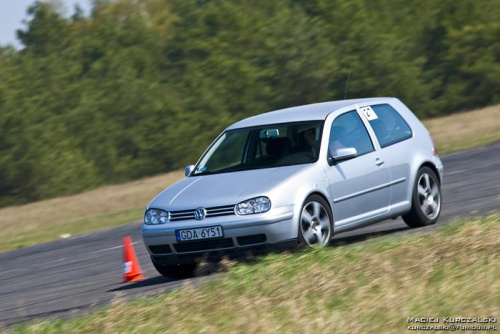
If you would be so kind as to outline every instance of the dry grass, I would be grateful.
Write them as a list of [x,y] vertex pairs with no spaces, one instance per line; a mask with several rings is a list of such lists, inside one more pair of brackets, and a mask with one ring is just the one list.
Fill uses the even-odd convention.
[[183,177],[183,172],[176,171],[161,175],[123,184],[107,186],[76,195],[51,199],[20,206],[7,207],[0,210],[0,251],[44,241],[52,240],[65,233],[73,234],[86,232],[142,219],[145,206],[159,192]]
[[45,322],[19,328],[14,332],[26,333],[228,333],[406,333],[408,328],[407,317],[500,317],[500,215],[450,225],[436,233],[424,235],[416,234],[399,237],[385,237],[359,244],[325,249],[303,251],[293,254],[272,255],[261,259],[255,264],[234,266],[227,274],[209,281],[197,288],[186,286],[179,291],[152,298],[144,298],[130,302],[116,301],[111,306],[92,315],[67,321]]
[[424,123],[436,142],[436,146],[441,154],[483,145],[500,140],[500,105],[493,106],[468,112],[449,115],[449,116],[432,119],[424,121]]
[[158,176],[118,185],[106,186],[83,193],[71,196],[61,197],[29,204],[17,207],[8,207],[0,210],[3,232],[9,232],[17,230],[17,225],[22,214],[23,226],[30,228],[39,227],[48,224],[58,224],[72,219],[78,219],[134,208],[144,208],[149,201],[162,190],[183,177],[183,172],[177,171]]
[[[142,216],[144,208],[151,199],[163,189],[183,177],[183,171],[177,171],[158,176],[144,179],[120,185],[107,186],[77,195],[52,199],[21,206],[0,209],[0,251],[21,247],[45,241],[56,239],[63,234],[75,234],[87,232],[139,220]],[[485,144],[500,139],[500,105],[473,111],[430,120],[424,122],[435,140],[440,154]]]

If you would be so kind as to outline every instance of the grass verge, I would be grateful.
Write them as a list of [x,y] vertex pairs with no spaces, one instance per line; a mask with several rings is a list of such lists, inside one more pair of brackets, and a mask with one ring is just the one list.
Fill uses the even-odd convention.
[[423,122],[433,137],[440,154],[444,154],[488,144],[496,141],[500,141],[500,120],[498,116],[500,112],[500,105],[497,105],[467,112],[454,114],[444,117],[427,120]]
[[213,279],[196,288],[186,284],[180,291],[160,295],[154,298],[142,298],[127,302],[118,300],[96,313],[85,317],[26,325],[13,329],[14,333],[210,333],[228,332],[233,333],[407,333],[407,317],[499,317],[500,310],[500,216],[495,215],[452,224],[440,229],[436,233],[381,237],[364,243],[298,252],[291,254],[276,254],[265,257],[252,264],[237,264],[225,275]]
[[74,235],[98,230],[137,221],[142,219],[145,207],[149,201],[161,191],[183,177],[181,170],[161,175],[123,184],[107,186],[76,195],[56,198],[20,206],[7,207],[0,210],[0,251],[4,251],[27,246],[46,241],[57,239],[62,235],[67,234]]
[[67,222],[63,222],[59,224],[49,224],[45,227],[28,230],[22,230],[16,233],[6,233],[0,234],[0,252],[16,248],[20,248],[32,245],[40,242],[52,240],[95,231],[108,227],[112,227],[122,225],[126,222],[139,221],[144,213],[144,208],[136,209],[124,210],[117,212],[103,214],[77,219]]
[[[0,209],[0,251],[23,247],[46,241],[57,239],[60,235],[85,233],[142,219],[143,209],[152,198],[162,190],[183,177],[182,170],[119,185],[107,186],[76,195],[57,198],[19,206]],[[500,105],[477,110],[424,121],[425,125],[431,133],[441,154],[482,145],[500,140],[500,121],[497,115],[500,114]]]

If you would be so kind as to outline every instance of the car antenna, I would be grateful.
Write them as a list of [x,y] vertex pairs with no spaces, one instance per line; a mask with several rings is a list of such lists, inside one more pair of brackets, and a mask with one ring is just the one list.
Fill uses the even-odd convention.
[[351,62],[349,71],[346,83],[346,87],[345,91],[344,100],[346,100],[348,88],[350,77],[352,66],[353,62]]

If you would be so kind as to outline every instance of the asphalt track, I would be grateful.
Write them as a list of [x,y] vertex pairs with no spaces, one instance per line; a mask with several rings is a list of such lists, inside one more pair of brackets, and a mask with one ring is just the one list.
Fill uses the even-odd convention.
[[[160,292],[175,289],[187,283],[196,284],[205,278],[193,278],[188,280],[172,281],[159,276],[149,261],[149,257],[140,237],[140,222],[135,222],[124,226],[42,244],[22,249],[0,253],[0,330],[5,327],[39,318],[69,317],[88,313],[107,304],[114,299],[156,294]],[[436,226],[448,223],[458,216],[483,215],[500,209],[500,143],[493,145],[448,155],[442,158],[445,168],[445,180],[442,187],[443,195],[443,205],[441,217]],[[333,244],[359,242],[376,236],[413,231],[430,231],[435,226],[412,230],[408,229],[401,219],[384,222],[364,228],[335,236]],[[148,278],[140,282],[128,284],[121,284],[122,264],[122,237],[132,235],[138,257],[143,270]]]

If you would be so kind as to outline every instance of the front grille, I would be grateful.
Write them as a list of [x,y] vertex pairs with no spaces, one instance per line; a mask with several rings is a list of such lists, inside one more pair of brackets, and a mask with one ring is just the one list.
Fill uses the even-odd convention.
[[150,251],[154,254],[165,254],[172,253],[171,249],[169,245],[156,245],[152,246],[149,246]]
[[179,253],[199,251],[208,251],[218,249],[230,248],[234,246],[233,240],[230,237],[225,239],[208,240],[180,243],[174,244],[175,250]]
[[267,239],[265,234],[257,234],[255,235],[251,235],[247,236],[237,237],[237,242],[238,240],[239,245],[244,246],[253,244],[257,244],[266,242]]
[[[220,206],[216,207],[206,208],[206,218],[217,217],[222,216],[233,215],[235,214],[234,209],[234,205],[229,205],[227,206]],[[178,221],[195,219],[194,217],[194,213],[196,209],[191,210],[173,211],[170,212],[170,221],[173,222]]]

